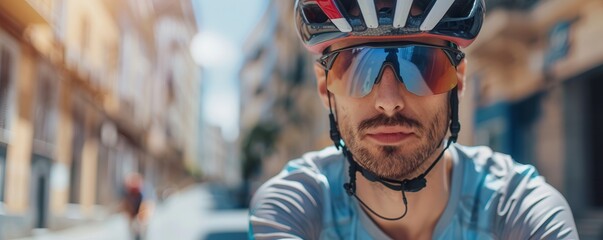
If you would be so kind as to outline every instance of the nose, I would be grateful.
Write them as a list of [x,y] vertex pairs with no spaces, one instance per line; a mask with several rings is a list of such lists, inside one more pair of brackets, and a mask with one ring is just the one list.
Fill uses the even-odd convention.
[[403,84],[398,80],[391,66],[385,66],[382,73],[381,78],[377,80],[377,83],[374,87],[373,91],[375,91],[375,108],[379,111],[389,116],[393,116],[395,113],[400,111],[404,108],[405,104],[403,96],[403,91],[405,91],[400,88],[404,88]]

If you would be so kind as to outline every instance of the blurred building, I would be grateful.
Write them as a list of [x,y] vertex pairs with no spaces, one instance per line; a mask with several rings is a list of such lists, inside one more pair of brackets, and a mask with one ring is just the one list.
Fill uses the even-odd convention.
[[187,169],[195,168],[197,135],[187,133],[196,130],[198,120],[199,70],[188,54],[188,43],[196,31],[193,14],[187,1],[174,2],[159,0],[137,1],[95,0],[87,1],[65,0],[0,1],[0,239],[25,235],[33,228],[61,228],[104,216],[110,208],[118,203],[123,179],[129,172],[140,172],[145,176],[149,196],[171,187],[167,184],[181,181]]
[[299,157],[306,151],[323,148],[329,144],[327,133],[327,112],[322,105],[318,96],[311,58],[298,40],[293,20],[292,12],[294,1],[284,1],[274,0],[269,2],[266,11],[244,46],[245,60],[241,74],[241,142],[244,177],[254,179],[253,184],[260,183],[279,172],[288,160]]
[[[239,153],[236,141],[228,138],[236,138],[236,136],[227,136],[221,127],[207,121],[208,115],[218,114],[203,108],[200,114],[197,132],[200,137],[198,141],[198,156],[197,163],[200,167],[196,173],[204,181],[210,182],[225,189],[231,190],[240,187],[241,181]],[[222,41],[220,30],[214,29],[205,29],[205,26],[216,28],[214,26],[210,26],[212,21],[207,22],[203,22],[206,16],[202,16],[208,11],[211,11],[213,3],[202,1],[192,1],[192,6],[197,18],[197,24],[200,28],[191,45],[191,50],[196,57],[197,64],[208,71],[203,71],[203,79],[211,79],[229,81],[230,74],[235,74],[237,73],[219,74],[231,71],[237,71],[236,66],[231,70],[217,69],[216,65],[212,65],[213,61],[221,61],[219,55],[224,55],[241,54],[238,48],[232,49],[233,53],[229,53],[231,49],[222,49],[223,46],[230,46],[222,44],[216,44],[216,42]],[[200,88],[204,91],[210,91],[213,84],[208,81],[204,81]],[[219,100],[213,103],[218,106],[225,106]],[[208,49],[219,49],[213,52]],[[204,107],[199,104],[200,109]],[[236,61],[238,65],[238,59],[232,61]]]
[[603,169],[603,163],[598,156],[597,149],[603,145],[603,127],[599,122],[603,121],[603,98],[597,89],[603,86],[603,45],[599,43],[603,35],[603,0],[577,0],[573,1],[557,0],[542,1],[532,0],[492,0],[487,2],[489,12],[481,33],[474,45],[467,49],[469,65],[468,83],[462,108],[466,109],[464,118],[469,124],[463,125],[463,131],[473,132],[473,136],[465,136],[464,141],[493,146],[497,150],[510,154],[519,162],[534,164],[550,183],[563,193],[573,210],[582,239],[603,239],[603,191],[600,186],[603,181],[603,176],[599,171]]
[[[203,177],[209,180],[224,181],[229,180],[226,177],[227,166],[225,160],[228,154],[225,141],[220,127],[206,124],[202,126],[203,137],[208,141],[201,141],[204,143],[199,147],[203,149],[200,156],[203,174]],[[231,171],[237,171],[233,169],[228,169]]]

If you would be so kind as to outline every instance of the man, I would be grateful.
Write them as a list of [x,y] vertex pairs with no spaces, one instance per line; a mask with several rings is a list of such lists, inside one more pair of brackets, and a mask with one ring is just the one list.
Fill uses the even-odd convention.
[[135,172],[130,172],[126,177],[124,181],[124,187],[122,192],[123,198],[122,202],[123,208],[125,212],[128,216],[129,224],[129,228],[132,234],[134,239],[141,239],[141,230],[142,225],[140,219],[141,209],[143,201],[143,195],[142,190],[144,179],[140,174]]
[[310,51],[321,55],[315,68],[319,94],[324,104],[329,110],[330,134],[335,146],[305,155],[288,163],[282,172],[264,184],[256,193],[250,205],[250,237],[258,239],[290,238],[319,239],[578,239],[571,209],[561,194],[545,182],[533,166],[517,164],[507,155],[494,152],[488,147],[466,147],[455,143],[460,127],[458,120],[458,94],[463,90],[465,67],[464,54],[458,49],[471,44],[481,28],[485,8],[483,0],[400,0],[396,1],[368,0],[298,0],[295,8],[297,27],[301,39]]

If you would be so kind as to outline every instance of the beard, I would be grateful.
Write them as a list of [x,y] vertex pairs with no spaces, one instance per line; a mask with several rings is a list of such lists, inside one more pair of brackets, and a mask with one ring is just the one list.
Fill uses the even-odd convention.
[[[342,133],[348,148],[354,156],[354,160],[364,168],[374,173],[378,176],[386,178],[400,181],[414,177],[427,168],[424,164],[435,152],[441,144],[447,132],[448,112],[448,107],[439,108],[434,116],[423,123],[415,119],[404,115],[399,112],[390,117],[381,114],[361,122],[355,129],[348,125],[345,115],[342,120]],[[381,126],[402,126],[412,128],[419,140],[410,144],[402,146],[383,146],[373,147],[362,141],[363,132],[371,128]]]

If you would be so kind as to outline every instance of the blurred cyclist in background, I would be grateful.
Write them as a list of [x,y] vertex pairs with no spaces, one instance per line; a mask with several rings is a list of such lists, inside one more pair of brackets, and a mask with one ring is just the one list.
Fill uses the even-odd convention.
[[149,200],[144,198],[144,178],[139,173],[133,172],[124,177],[124,187],[122,193],[123,194],[122,201],[123,211],[127,214],[129,221],[129,227],[134,239],[141,239],[143,232],[152,212],[153,206]]
[[516,163],[510,156],[494,152],[489,147],[468,147],[455,143],[460,129],[458,114],[458,98],[464,87],[466,62],[462,50],[473,42],[481,28],[486,7],[482,0],[296,0],[295,19],[299,36],[308,50],[320,56],[315,67],[319,95],[329,111],[330,136],[335,146],[307,154],[288,163],[281,173],[264,184],[256,193],[250,205],[250,237],[260,239],[290,238],[319,239],[578,239],[577,232],[571,210],[563,196],[543,179],[533,166]]

